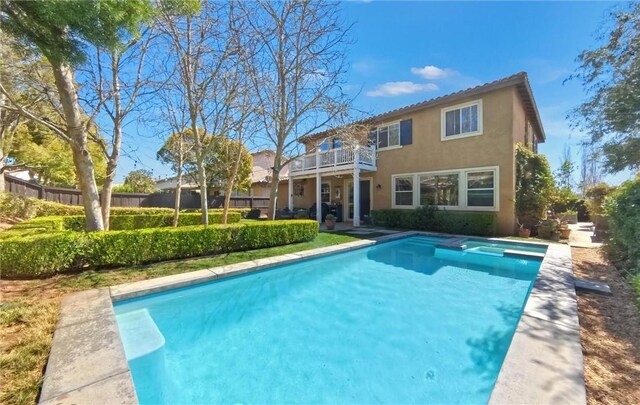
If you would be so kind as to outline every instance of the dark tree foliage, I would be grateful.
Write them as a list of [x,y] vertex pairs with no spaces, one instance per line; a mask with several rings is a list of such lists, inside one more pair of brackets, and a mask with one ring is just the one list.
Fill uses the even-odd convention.
[[123,35],[137,32],[141,23],[151,17],[152,9],[149,0],[116,0],[108,1],[86,0],[78,1],[56,0],[46,1],[1,1],[0,8],[3,28],[14,35],[19,41],[28,46],[35,45],[46,57],[55,62],[79,63],[84,61],[86,56],[85,43],[90,43],[98,47],[113,49],[122,43]]
[[571,115],[574,125],[588,131],[590,137],[589,144],[601,146],[604,158],[604,169],[612,174],[627,169],[636,170],[640,169],[640,3],[632,3],[622,9],[611,13],[612,25],[606,34],[600,38],[603,42],[602,46],[595,49],[583,51],[577,58],[581,65],[576,74],[571,77],[580,79],[589,97],[585,102],[574,110]]

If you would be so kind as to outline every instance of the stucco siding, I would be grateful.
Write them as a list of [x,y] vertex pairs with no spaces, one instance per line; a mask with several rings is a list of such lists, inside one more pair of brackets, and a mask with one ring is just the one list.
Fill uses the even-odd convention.
[[[412,119],[412,144],[377,151],[377,171],[370,173],[362,172],[361,176],[372,178],[372,201],[373,209],[392,208],[393,186],[392,180],[394,175],[446,171],[460,171],[477,168],[498,168],[497,210],[492,211],[497,217],[499,234],[504,235],[512,234],[516,231],[515,198],[515,143],[525,143],[525,135],[534,136],[533,129],[515,85],[498,89],[446,104],[437,105],[396,117],[392,120],[378,123],[384,125],[408,119]],[[482,132],[478,135],[463,137],[442,139],[442,117],[443,109],[481,100],[482,120]],[[315,178],[305,179],[303,196],[294,196],[294,206],[310,206],[315,200]],[[342,177],[343,199],[346,198],[344,178],[352,179],[352,174]],[[419,192],[419,185],[414,183],[414,195]],[[280,202],[279,206],[286,206],[286,199]],[[468,207],[464,212],[473,212]],[[313,150],[308,144],[306,150]]]

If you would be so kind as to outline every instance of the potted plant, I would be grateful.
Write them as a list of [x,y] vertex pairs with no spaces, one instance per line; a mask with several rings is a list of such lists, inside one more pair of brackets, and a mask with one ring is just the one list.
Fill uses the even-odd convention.
[[518,225],[519,237],[526,238],[530,237],[531,231],[531,229],[522,224],[518,221]]
[[325,223],[327,230],[334,230],[336,222],[336,218],[335,216],[331,214],[327,214],[325,217]]
[[538,235],[542,238],[547,239],[551,239],[555,240],[558,236],[559,239],[559,234],[558,230],[559,226],[559,221],[556,219],[546,219],[541,221],[537,226]]

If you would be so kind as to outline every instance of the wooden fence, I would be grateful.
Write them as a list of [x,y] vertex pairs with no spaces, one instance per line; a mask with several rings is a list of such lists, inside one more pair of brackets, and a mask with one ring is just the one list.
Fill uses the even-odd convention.
[[[69,205],[83,205],[83,200],[80,190],[39,185],[17,178],[5,173],[5,191],[13,194],[42,199]],[[150,194],[142,193],[112,193],[111,205],[115,207],[161,207],[174,208],[175,196],[174,192],[159,192]],[[257,208],[263,210],[268,209],[269,197],[231,197],[230,208]],[[183,191],[181,194],[180,209],[200,209],[200,198],[199,193],[191,191]],[[209,196],[208,201],[208,208],[222,208],[225,199],[221,196]]]

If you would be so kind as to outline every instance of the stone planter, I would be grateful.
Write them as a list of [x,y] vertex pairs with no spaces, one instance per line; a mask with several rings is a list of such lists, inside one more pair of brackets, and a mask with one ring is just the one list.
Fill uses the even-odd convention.
[[564,228],[559,230],[560,234],[560,237],[563,239],[569,239],[570,233],[571,233],[571,229],[567,228]]
[[530,237],[531,230],[527,228],[520,228],[519,231],[519,237],[526,238]]
[[325,218],[325,225],[328,231],[329,230],[334,230],[336,222],[334,221],[336,220],[330,220]]

